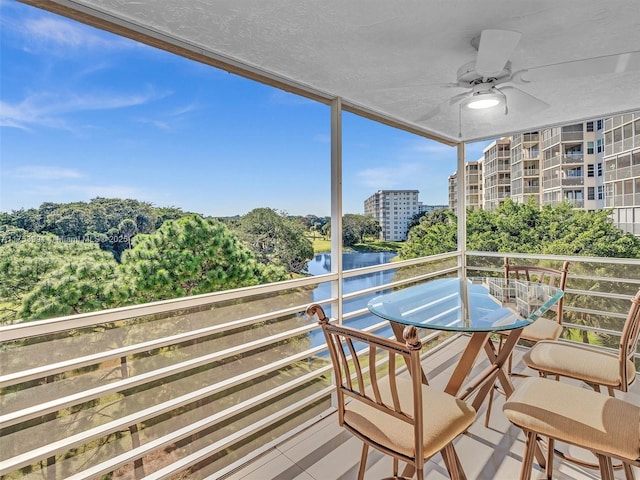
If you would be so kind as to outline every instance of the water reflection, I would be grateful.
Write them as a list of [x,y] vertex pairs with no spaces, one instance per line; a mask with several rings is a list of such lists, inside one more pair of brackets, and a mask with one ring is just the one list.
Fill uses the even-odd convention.
[[[344,279],[343,288],[343,294],[347,294],[362,290],[371,288],[389,283],[393,278],[396,269],[391,269],[386,271],[370,273]],[[349,252],[343,254],[343,270],[348,270],[387,263],[393,259],[398,254],[391,252]],[[313,275],[319,275],[331,272],[331,253],[319,253],[308,264],[308,272]],[[344,313],[366,308],[368,301],[375,296],[383,293],[383,289],[367,295],[344,301],[343,305]],[[367,314],[348,321],[347,325],[357,328],[363,328],[381,320],[372,314]],[[313,301],[321,301],[331,296],[331,286],[328,282],[317,286],[313,292]],[[326,305],[324,310],[328,316],[332,316],[330,305]],[[381,335],[390,335],[390,327],[387,331],[377,331]],[[316,338],[312,343],[316,344]]]

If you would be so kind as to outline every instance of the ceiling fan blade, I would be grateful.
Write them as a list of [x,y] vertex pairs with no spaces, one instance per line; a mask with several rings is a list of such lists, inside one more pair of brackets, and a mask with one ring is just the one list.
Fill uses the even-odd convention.
[[469,96],[468,92],[456,95],[447,100],[420,117],[415,120],[417,122],[423,122],[432,118],[444,112],[451,107],[465,98]]
[[515,87],[507,86],[499,89],[507,98],[507,105],[509,110],[514,112],[532,114],[539,112],[549,107],[549,104]]
[[623,73],[640,70],[640,51],[633,51],[625,53],[616,54],[586,59],[530,68],[521,75],[524,82],[535,81],[542,81],[598,75],[604,74]]
[[478,48],[477,58],[475,64],[475,70],[481,75],[486,78],[497,76],[501,73],[520,40],[522,34],[514,31],[500,30],[494,30],[491,29],[482,31]]
[[450,98],[448,102],[449,106],[452,106],[459,102],[470,95],[470,92],[466,92],[454,96]]

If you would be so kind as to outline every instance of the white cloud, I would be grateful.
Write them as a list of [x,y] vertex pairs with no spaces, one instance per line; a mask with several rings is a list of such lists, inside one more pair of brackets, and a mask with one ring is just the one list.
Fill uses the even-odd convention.
[[357,175],[363,184],[367,187],[378,189],[391,189],[395,187],[402,186],[404,189],[406,185],[415,184],[418,178],[425,175],[425,165],[417,163],[403,163],[390,167],[382,167],[365,169],[357,173]]
[[51,180],[77,178],[81,178],[83,175],[75,169],[60,167],[56,167],[32,165],[17,168],[11,172],[7,172],[9,176],[16,178],[34,180]]
[[26,37],[28,50],[46,50],[52,52],[60,52],[61,47],[67,49],[82,49],[85,53],[87,49],[96,49],[101,51],[134,47],[135,43],[119,37],[110,35],[69,20],[43,15],[25,19],[15,32]]
[[50,93],[44,92],[30,95],[21,101],[13,104],[6,102],[0,102],[0,126],[19,128],[27,130],[34,126],[43,126],[60,129],[69,129],[68,122],[62,117],[66,114],[85,111],[106,110],[142,105],[165,97],[168,93],[159,93],[150,88],[146,92],[125,94],[109,92],[94,92],[81,94],[75,93]]

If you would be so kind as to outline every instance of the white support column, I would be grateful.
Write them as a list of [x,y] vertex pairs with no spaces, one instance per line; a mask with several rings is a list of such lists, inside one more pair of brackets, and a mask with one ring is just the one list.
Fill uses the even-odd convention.
[[458,221],[457,228],[457,248],[460,255],[458,263],[460,270],[460,276],[466,276],[466,241],[467,237],[466,232],[466,219],[467,215],[466,192],[466,170],[465,143],[462,142],[457,145],[457,200],[458,210],[457,217]]
[[331,273],[338,273],[338,281],[332,284],[332,296],[337,297],[338,301],[333,316],[341,322],[343,313],[342,292],[342,285],[343,281],[342,276],[343,267],[342,256],[343,251],[342,238],[342,105],[341,98],[337,97],[331,103]]

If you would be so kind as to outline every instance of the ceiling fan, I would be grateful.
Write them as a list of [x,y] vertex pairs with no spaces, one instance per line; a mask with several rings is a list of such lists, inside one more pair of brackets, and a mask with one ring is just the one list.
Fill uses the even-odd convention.
[[456,82],[442,85],[446,87],[464,88],[468,91],[453,96],[415,121],[423,122],[457,105],[460,112],[465,108],[481,110],[500,106],[505,115],[513,108],[531,115],[549,107],[547,103],[515,86],[522,85],[537,81],[607,73],[621,73],[640,68],[640,51],[636,51],[562,63],[512,71],[510,57],[515,50],[522,36],[519,32],[504,30],[488,29],[472,40],[472,44],[478,51],[476,59],[465,64],[458,69]]

